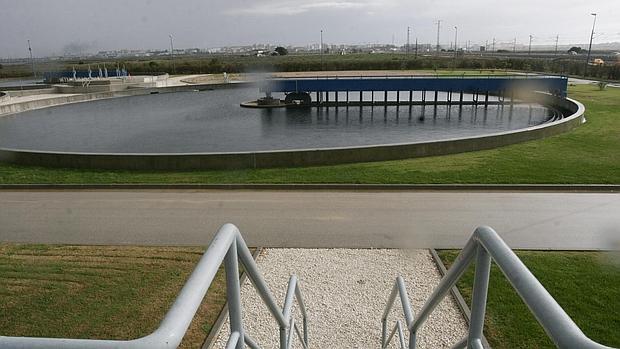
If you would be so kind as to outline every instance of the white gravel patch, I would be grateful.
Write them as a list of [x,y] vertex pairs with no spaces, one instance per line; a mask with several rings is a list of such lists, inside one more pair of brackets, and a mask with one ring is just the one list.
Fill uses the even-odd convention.
[[[258,258],[258,266],[279,305],[283,303],[289,276],[294,273],[298,276],[308,313],[309,344],[311,348],[380,348],[381,334],[381,317],[389,295],[397,276],[401,275],[405,280],[415,316],[440,280],[440,274],[428,250],[344,249],[265,249]],[[451,297],[447,297],[433,312],[418,335],[418,348],[449,348],[467,333],[466,323],[462,314]],[[275,348],[279,347],[278,326],[262,302],[248,279],[242,287],[243,318],[246,331],[262,348]],[[213,348],[223,348],[229,335],[229,326],[226,322]],[[398,298],[394,310],[388,319],[390,328],[397,319],[404,319]],[[295,310],[294,315],[297,323],[301,322],[299,311]],[[293,348],[302,348],[296,338]],[[395,336],[391,348],[397,348]]]

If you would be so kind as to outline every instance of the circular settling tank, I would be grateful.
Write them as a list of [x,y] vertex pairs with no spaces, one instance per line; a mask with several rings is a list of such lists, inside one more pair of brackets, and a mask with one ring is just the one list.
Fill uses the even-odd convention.
[[[45,152],[140,154],[219,153],[276,151],[302,149],[318,149],[425,142],[479,136],[530,127],[561,118],[561,113],[556,109],[538,104],[530,104],[470,105],[383,106],[315,107],[311,108],[255,109],[241,108],[239,102],[257,98],[257,89],[252,87],[197,92],[183,92],[100,100],[94,102],[71,104],[14,114],[0,118],[0,148]],[[397,96],[392,92],[388,100],[395,100]],[[346,100],[343,94],[339,100]],[[440,92],[439,101],[444,97]],[[370,100],[370,94],[364,98]]]

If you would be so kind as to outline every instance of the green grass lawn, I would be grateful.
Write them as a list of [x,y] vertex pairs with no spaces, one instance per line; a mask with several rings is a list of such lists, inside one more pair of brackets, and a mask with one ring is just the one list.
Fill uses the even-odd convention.
[[[594,340],[611,347],[620,347],[620,260],[617,254],[597,252],[548,252],[519,251],[516,253],[587,336]],[[543,330],[494,263],[491,273],[484,333],[493,349],[511,348],[555,348]],[[459,289],[468,304],[470,304],[473,279],[473,267],[471,267],[458,284]],[[456,258],[458,251],[439,251],[440,258],[448,265]]]
[[594,85],[570,86],[570,96],[584,103],[587,109],[587,123],[568,133],[544,139],[483,151],[444,156],[380,162],[299,168],[257,169],[218,171],[156,172],[55,169],[20,166],[0,163],[0,183],[90,183],[94,184],[109,183],[387,183],[431,184],[436,183],[467,183],[500,184],[504,183],[549,184],[620,184],[620,102],[620,89],[610,88],[600,92]]
[[[194,247],[74,246],[0,244],[0,335],[13,336],[58,337],[106,339],[132,339],[146,335],[155,330],[204,251]],[[197,348],[201,346],[225,302],[225,278],[223,272],[219,271],[180,348]]]

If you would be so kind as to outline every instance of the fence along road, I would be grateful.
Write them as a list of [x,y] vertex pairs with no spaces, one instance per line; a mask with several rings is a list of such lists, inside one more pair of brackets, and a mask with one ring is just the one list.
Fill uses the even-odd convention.
[[512,248],[557,249],[620,249],[620,194],[596,193],[456,192],[424,192],[402,191],[379,192],[327,191],[125,191],[0,191],[0,241],[49,243],[99,244],[188,245],[207,245],[219,225],[233,221],[244,231],[248,244],[272,247],[384,247],[389,248],[462,247],[474,228],[483,224],[495,227]]

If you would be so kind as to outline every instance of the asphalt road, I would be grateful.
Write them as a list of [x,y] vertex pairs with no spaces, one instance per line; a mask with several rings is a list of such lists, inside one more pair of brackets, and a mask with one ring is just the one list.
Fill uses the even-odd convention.
[[46,243],[91,244],[186,245],[207,245],[218,227],[228,221],[239,226],[249,245],[272,247],[333,247],[390,248],[461,247],[477,225],[490,225],[514,248],[559,249],[612,249],[620,247],[620,194],[597,193],[463,192],[401,191],[378,192],[368,191],[131,191],[0,191],[0,241]]

